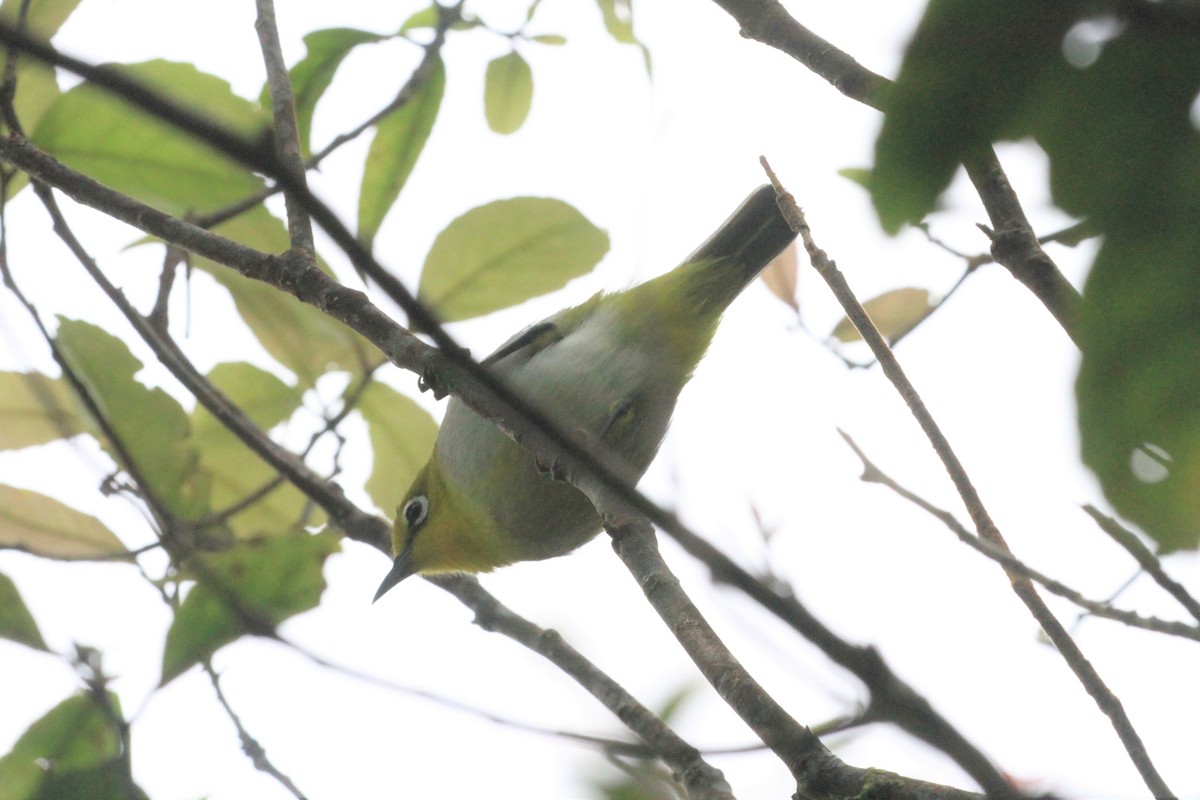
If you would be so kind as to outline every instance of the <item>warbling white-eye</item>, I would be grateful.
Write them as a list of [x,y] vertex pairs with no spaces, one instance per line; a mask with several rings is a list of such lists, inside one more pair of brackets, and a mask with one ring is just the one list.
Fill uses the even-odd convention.
[[[622,292],[598,294],[521,331],[482,363],[526,400],[540,408],[565,430],[627,462],[626,473],[638,479],[650,464],[666,432],[678,395],[709,345],[724,309],[796,236],[778,210],[775,191],[765,184],[750,195],[713,235],[673,271]],[[600,515],[580,491],[537,467],[534,457],[457,399],[451,398],[431,458],[414,481],[398,511],[393,534],[394,565],[380,585],[375,599],[414,573],[483,572],[519,561],[544,559],[568,553],[601,531]]]

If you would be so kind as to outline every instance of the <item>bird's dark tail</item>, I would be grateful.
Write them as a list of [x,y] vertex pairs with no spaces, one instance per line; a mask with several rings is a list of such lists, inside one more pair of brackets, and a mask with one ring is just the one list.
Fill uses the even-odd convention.
[[721,226],[685,260],[686,262],[713,261],[728,259],[743,265],[748,272],[747,283],[787,246],[797,236],[778,208],[774,187],[765,183],[749,195]]
[[795,239],[796,235],[778,207],[774,187],[764,184],[755,190],[684,262],[687,271],[696,270],[687,282],[694,294],[692,302],[697,310],[708,308],[722,310],[778,255]]

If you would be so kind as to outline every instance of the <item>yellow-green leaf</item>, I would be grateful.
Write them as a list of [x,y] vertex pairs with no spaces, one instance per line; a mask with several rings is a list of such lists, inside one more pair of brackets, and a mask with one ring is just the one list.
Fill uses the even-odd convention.
[[568,203],[555,199],[523,197],[497,201],[470,210],[450,223],[436,238],[424,263],[418,295],[446,320],[463,320],[508,307],[562,287],[571,279],[590,271],[609,248],[608,236]]
[[597,5],[601,12],[604,24],[607,31],[616,41],[625,44],[631,44],[639,47],[642,52],[647,74],[651,74],[651,58],[648,48],[638,40],[634,32],[632,5],[631,0],[596,0]]
[[204,568],[192,570],[202,579],[188,594],[177,612],[167,635],[163,663],[162,685],[167,683],[223,646],[247,634],[263,633],[289,617],[315,607],[326,585],[322,572],[326,559],[340,548],[340,538],[330,533],[312,535],[301,533],[272,539],[240,542],[228,552],[203,557]]
[[[362,340],[348,328],[325,314],[270,285],[245,278],[231,269],[204,259],[196,259],[196,265],[208,272],[231,293],[240,315],[267,352],[281,364],[297,375],[303,387],[310,386],[333,366],[352,371],[361,364]],[[282,252],[289,247],[287,233],[283,223],[259,206],[214,228],[216,232],[248,246],[267,252]]]
[[0,450],[18,449],[73,436],[83,430],[83,422],[78,416],[70,390],[64,381],[38,373],[14,372],[0,372]]
[[0,484],[0,547],[13,548],[52,558],[88,558],[107,557],[126,552],[126,548],[113,532],[96,518],[65,505],[57,500],[33,491]]
[[[64,93],[49,107],[31,136],[34,142],[65,163],[107,185],[172,214],[205,213],[231,204],[262,189],[262,179],[175,127],[130,106],[103,89],[85,82]],[[153,61],[119,67],[122,74],[163,93],[250,138],[260,135],[268,121],[256,104],[234,95],[227,82],[199,71],[190,64]]]
[[[217,513],[242,502],[278,477],[278,473],[245,445],[226,427],[202,407],[198,406],[192,415],[194,442],[201,458],[201,468],[210,478],[210,504]],[[268,372],[246,363],[218,364],[208,375],[209,380],[243,411],[264,431],[288,419],[301,404],[302,393]],[[240,538],[277,535],[294,530],[302,521],[317,525],[322,520],[317,516],[303,516],[309,503],[304,495],[287,481],[283,482],[227,519],[225,524]]]
[[431,416],[411,399],[382,383],[374,382],[365,389],[359,400],[358,407],[367,425],[374,458],[371,474],[365,486],[375,504],[386,514],[392,515],[417,473],[431,455],[438,428]]
[[[56,34],[62,25],[79,4],[81,0],[35,0],[29,6],[26,21],[26,31],[33,36],[44,39],[50,39]],[[0,20],[12,25],[17,23],[21,7],[26,0],[5,0],[0,6]]]
[[[378,42],[388,38],[380,34],[349,28],[334,28],[312,31],[303,37],[307,53],[289,72],[295,99],[295,109],[302,150],[305,155],[311,153],[310,142],[311,126],[316,104],[330,84],[339,66],[355,47],[364,44]],[[259,99],[264,108],[270,105],[269,90],[265,86]]]
[[[122,466],[134,469],[153,499],[186,519],[196,519],[207,511],[205,488],[197,473],[198,454],[189,441],[191,432],[187,415],[178,402],[160,388],[149,389],[133,377],[143,366],[123,342],[95,325],[60,317],[56,341],[65,359],[82,383],[119,440],[119,446],[109,441],[97,425],[96,432],[105,448]],[[123,463],[122,452],[134,462],[131,466]]]
[[510,134],[519,129],[526,119],[531,107],[533,91],[532,72],[526,60],[514,50],[491,61],[486,69],[484,102],[486,119],[492,131],[502,134]]
[[365,163],[358,210],[358,236],[367,247],[371,246],[384,218],[394,203],[412,171],[433,127],[443,98],[445,85],[445,67],[439,57],[426,81],[407,103],[383,119],[378,125]]
[[31,648],[49,651],[33,618],[15,585],[6,575],[0,574],[0,637],[23,644]]
[[[903,288],[889,291],[863,303],[868,315],[885,339],[892,341],[906,334],[924,319],[930,309],[930,294],[927,290],[914,288]],[[844,343],[861,340],[861,336],[849,318],[843,318],[829,335]]]
[[402,35],[416,29],[433,28],[437,25],[438,11],[435,6],[430,6],[413,13],[408,17],[399,29],[398,33]]

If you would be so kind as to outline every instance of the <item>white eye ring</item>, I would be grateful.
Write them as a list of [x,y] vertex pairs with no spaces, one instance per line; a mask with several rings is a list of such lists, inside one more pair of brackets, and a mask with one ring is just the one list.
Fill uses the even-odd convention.
[[414,531],[424,522],[428,515],[429,509],[429,501],[427,497],[423,495],[418,495],[413,497],[404,504],[401,513],[405,521],[409,531]]

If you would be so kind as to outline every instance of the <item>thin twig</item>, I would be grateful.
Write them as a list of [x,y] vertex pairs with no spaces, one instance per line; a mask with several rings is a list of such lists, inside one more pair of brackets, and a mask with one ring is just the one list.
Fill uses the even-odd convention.
[[870,460],[854,440],[840,428],[839,433],[863,464],[862,482],[881,484],[902,498],[922,509],[941,522],[964,543],[1011,571],[1036,582],[1051,592],[1081,607],[1094,616],[1113,620],[1129,626],[1151,631],[1200,641],[1200,627],[1117,609],[1107,603],[1089,599],[1079,592],[1031,567],[1009,552],[973,534],[948,511],[937,507],[899,484]]
[[219,677],[209,660],[205,659],[203,663],[203,669],[209,677],[219,703],[236,728],[243,751],[256,769],[269,775],[273,778],[298,800],[306,800],[306,797],[291,778],[276,767],[267,756],[265,748],[250,734],[229,702],[221,686]]
[[1123,547],[1156,582],[1171,595],[1196,619],[1200,622],[1200,603],[1187,590],[1182,584],[1167,575],[1159,558],[1150,551],[1133,532],[1125,528],[1113,518],[1101,512],[1091,504],[1083,505],[1083,510],[1092,517],[1102,530]]
[[697,749],[685,742],[654,714],[573,648],[555,631],[542,629],[502,606],[486,593],[474,578],[460,575],[429,577],[430,581],[456,597],[476,612],[475,623],[485,630],[503,633],[550,660],[607,707],[647,744],[651,750],[671,768],[693,798],[732,798],[732,793],[721,772],[705,762]]

